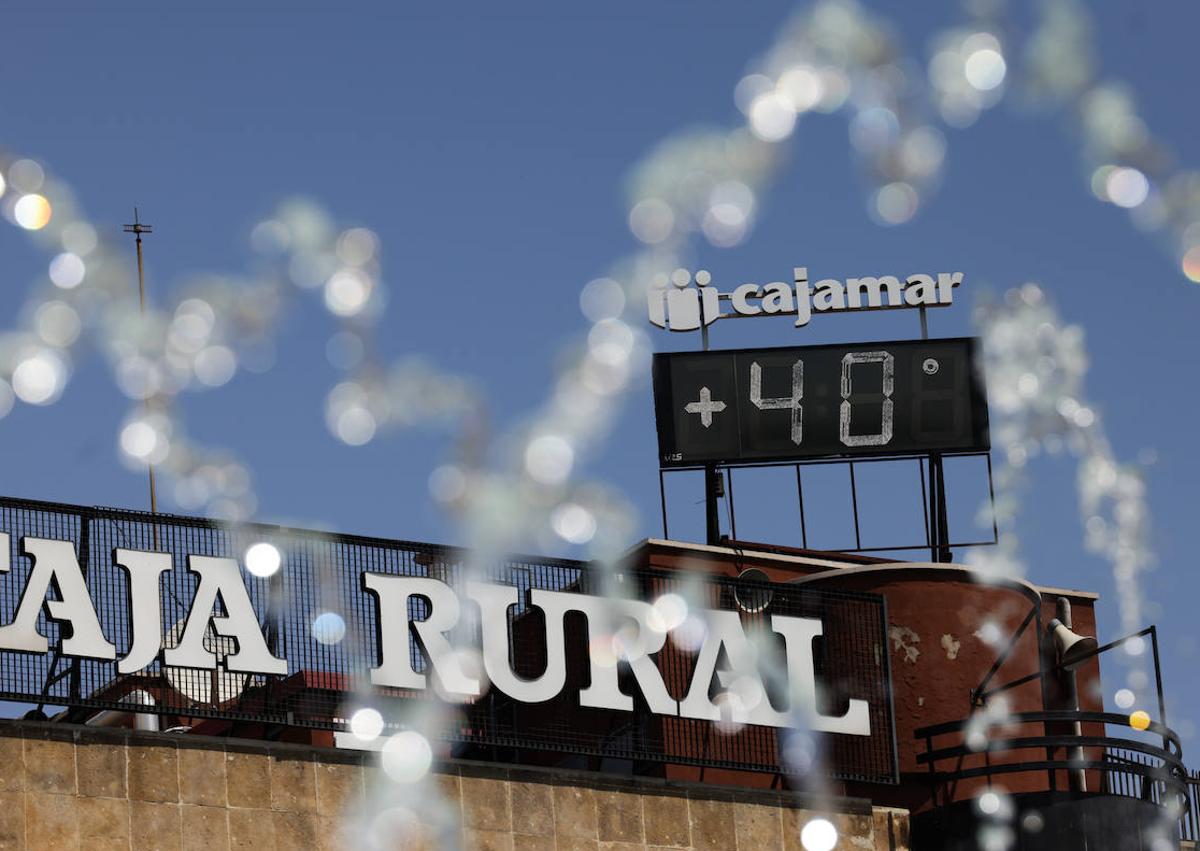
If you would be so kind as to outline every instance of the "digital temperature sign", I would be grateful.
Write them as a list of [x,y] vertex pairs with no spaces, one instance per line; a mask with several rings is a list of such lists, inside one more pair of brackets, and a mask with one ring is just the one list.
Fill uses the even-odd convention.
[[985,390],[975,362],[975,338],[953,338],[815,346],[655,354],[652,366],[661,467],[685,467],[708,463],[746,463],[844,457],[919,454],[934,452],[983,451],[990,448]]

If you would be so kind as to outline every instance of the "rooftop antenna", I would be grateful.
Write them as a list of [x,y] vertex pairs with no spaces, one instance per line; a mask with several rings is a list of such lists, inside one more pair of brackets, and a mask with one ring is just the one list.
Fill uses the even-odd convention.
[[[142,245],[142,233],[153,233],[153,226],[140,222],[138,209],[135,205],[134,210],[134,223],[124,225],[124,233],[135,233],[139,291],[139,300],[141,315],[145,315],[146,300],[145,293],[143,254]],[[150,508],[152,515],[157,513],[155,472],[153,464],[148,464]],[[155,528],[155,547],[157,550],[157,528]]]

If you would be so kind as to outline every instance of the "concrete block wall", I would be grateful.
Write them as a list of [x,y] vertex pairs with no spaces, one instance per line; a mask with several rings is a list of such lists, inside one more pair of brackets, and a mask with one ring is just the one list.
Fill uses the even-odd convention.
[[[460,847],[485,851],[630,851],[645,849],[692,849],[708,851],[801,851],[800,828],[815,814],[793,793],[743,791],[662,781],[608,778],[594,774],[460,763],[438,766],[433,779],[440,807],[423,806],[380,771],[376,755],[296,745],[5,721],[0,722],[0,851],[41,851],[47,849],[206,851],[363,848],[434,849]],[[873,807],[859,799],[834,801],[841,851],[907,851],[908,820],[906,812]]]

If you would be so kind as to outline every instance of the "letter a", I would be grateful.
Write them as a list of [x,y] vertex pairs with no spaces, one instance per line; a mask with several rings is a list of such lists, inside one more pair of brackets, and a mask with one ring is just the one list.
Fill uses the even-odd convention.
[[[24,537],[22,541],[23,553],[34,561],[13,622],[0,628],[0,649],[42,653],[48,650],[48,640],[37,631],[37,617],[44,601],[50,619],[70,624],[70,636],[61,640],[62,653],[69,656],[107,660],[116,659],[116,647],[104,637],[88,592],[73,544],[68,541]],[[9,534],[1,534],[4,559],[0,563],[0,573],[9,571]],[[46,599],[52,582],[61,599]]]
[[[679,713],[681,717],[717,721],[722,719],[722,711],[708,696],[715,675],[723,687],[728,679],[743,678],[754,684],[759,696],[755,705],[748,710],[738,707],[733,710],[733,721],[763,726],[780,727],[790,726],[787,715],[776,711],[770,704],[757,667],[755,651],[747,637],[737,612],[718,610],[705,611],[708,629],[698,654],[692,680],[686,695],[679,705]],[[732,667],[725,670],[717,669],[723,647]]]
[[[216,655],[204,647],[203,643],[210,621],[216,634],[235,639],[238,650],[225,656],[225,669],[233,673],[287,674],[287,661],[270,654],[240,573],[237,561],[229,558],[188,555],[189,570],[201,579],[178,646],[164,651],[164,662],[167,666],[212,669],[217,667]],[[216,616],[213,610],[219,598],[223,604],[228,616]]]
[[907,285],[904,290],[904,299],[906,304],[910,306],[916,306],[933,305],[938,303],[937,284],[931,276],[924,274],[915,274],[908,277],[906,281]]

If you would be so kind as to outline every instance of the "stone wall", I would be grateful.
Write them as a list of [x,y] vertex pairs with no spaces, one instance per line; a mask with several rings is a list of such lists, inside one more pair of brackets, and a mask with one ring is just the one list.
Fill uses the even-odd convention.
[[[41,851],[49,849],[200,851],[369,848],[373,839],[389,849],[464,848],[513,851],[634,851],[638,849],[710,849],[714,851],[801,851],[800,828],[814,814],[792,793],[752,792],[649,780],[612,779],[593,774],[458,763],[438,767],[434,780],[439,807],[421,803],[382,773],[374,755],[304,746],[2,720],[0,724],[0,851]],[[907,850],[908,814],[842,798],[832,803],[841,838],[837,848],[885,851]],[[368,802],[383,818],[360,818]]]

